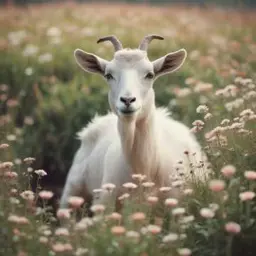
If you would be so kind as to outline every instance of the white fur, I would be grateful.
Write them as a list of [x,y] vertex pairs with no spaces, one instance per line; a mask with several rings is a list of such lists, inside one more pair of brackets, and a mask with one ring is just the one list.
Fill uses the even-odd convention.
[[[73,195],[82,196],[88,201],[93,194],[94,189],[101,188],[103,184],[112,183],[117,186],[117,192],[123,183],[131,181],[131,175],[136,173],[145,174],[148,181],[154,181],[157,187],[170,186],[172,181],[178,177],[189,181],[193,177],[199,180],[204,180],[207,172],[201,161],[205,162],[205,157],[193,135],[186,126],[170,117],[166,109],[155,107],[154,91],[152,87],[154,80],[145,79],[145,74],[150,71],[154,71],[156,77],[174,71],[182,65],[186,55],[180,55],[180,51],[165,56],[153,62],[149,61],[145,53],[139,50],[125,50],[116,53],[113,60],[109,62],[93,55],[77,50],[75,54],[78,64],[87,71],[100,73],[102,76],[110,71],[114,78],[107,82],[110,84],[109,103],[113,112],[101,117],[97,117],[85,128],[78,133],[81,145],[75,156],[72,166],[69,172],[61,200],[60,207],[67,207],[68,197]],[[131,96],[136,97],[136,101],[129,108],[135,111],[132,115],[122,114],[123,103],[119,99],[124,96]],[[167,64],[172,60],[175,66],[170,65],[164,66],[166,56],[171,59]],[[103,193],[98,201],[103,202],[107,194]],[[191,174],[191,163],[194,165],[193,174]],[[183,153],[189,151],[189,155]],[[92,63],[99,66],[94,67]],[[179,176],[182,171],[183,175]]]

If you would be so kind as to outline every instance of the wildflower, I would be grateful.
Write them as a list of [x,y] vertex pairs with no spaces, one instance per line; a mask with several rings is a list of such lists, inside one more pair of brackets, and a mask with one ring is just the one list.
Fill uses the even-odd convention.
[[0,149],[5,149],[9,147],[9,144],[3,143],[4,144],[0,144]]
[[154,204],[157,203],[159,199],[157,199],[159,198],[154,196],[150,196],[147,198],[147,202],[152,203],[150,204]]
[[44,170],[40,169],[39,170],[35,170],[35,172],[38,176],[42,177],[47,175],[47,174]]
[[106,183],[108,184],[104,184],[102,187],[102,189],[104,189],[110,192],[112,192],[116,187],[117,186],[111,183]]
[[200,215],[205,218],[213,218],[215,215],[214,211],[208,208],[202,208],[200,211]]
[[148,225],[146,228],[148,229],[146,230],[152,234],[157,234],[161,232],[161,227],[160,227],[156,225]]
[[24,72],[27,76],[31,76],[33,73],[33,68],[31,67],[27,67]]
[[20,165],[22,163],[21,159],[17,158],[14,160],[14,162],[16,165]]
[[34,192],[29,190],[25,190],[27,191],[23,191],[20,195],[22,198],[28,201],[33,201],[35,197]]
[[68,202],[73,208],[77,208],[81,206],[84,202],[84,199],[81,197],[75,196],[71,196],[70,198],[69,196]]
[[228,119],[224,119],[221,121],[221,125],[228,125],[230,122],[230,120]]
[[34,45],[30,44],[26,46],[23,52],[23,56],[28,57],[26,56],[31,56],[35,55],[38,51],[38,47]]
[[186,189],[183,191],[184,195],[191,195],[193,193],[193,189],[188,189],[190,188]]
[[160,187],[159,190],[161,192],[167,192],[171,191],[171,187]]
[[4,173],[4,176],[11,179],[18,177],[18,174],[16,172],[10,171],[8,171]]
[[23,160],[26,164],[30,165],[31,164],[35,161],[35,158],[31,157],[28,157]]
[[209,110],[209,108],[205,105],[199,105],[196,110],[196,112],[202,114],[203,113],[207,113]]
[[3,162],[1,165],[1,167],[5,169],[9,169],[13,167],[14,164],[11,162]]
[[107,219],[115,220],[119,220],[117,221],[121,220],[122,216],[122,215],[116,212],[114,212],[107,216]]
[[185,182],[182,180],[177,180],[173,182],[172,183],[173,188],[174,187],[178,187],[182,186]]
[[62,236],[69,236],[69,233],[68,229],[64,228],[57,228],[55,231],[55,235]]
[[184,216],[181,220],[180,218],[180,223],[185,224],[192,222],[196,219],[195,218],[193,215],[188,215],[190,216]]
[[209,206],[210,209],[215,212],[219,209],[219,205],[215,203],[210,203]]
[[203,121],[199,120],[195,120],[192,124],[193,126],[202,127],[203,127],[205,123]]
[[255,193],[252,191],[245,191],[247,192],[243,192],[239,194],[239,197],[241,201],[246,201],[251,200],[255,197]]
[[256,171],[245,171],[244,175],[246,179],[251,180],[256,180]]
[[137,180],[140,182],[146,179],[146,175],[138,174],[133,174],[132,177],[132,179]]
[[138,186],[136,184],[129,182],[128,183],[124,183],[122,186],[125,188],[130,189],[136,189]]
[[20,199],[19,201],[18,199],[14,197],[10,197],[9,202],[12,204],[19,204],[20,203]]
[[144,182],[143,181],[142,186],[146,188],[150,188],[156,185],[155,184],[154,182]]
[[179,237],[178,234],[174,233],[169,233],[169,234],[163,237],[163,240],[162,238],[163,243],[167,243],[177,241]]
[[48,238],[46,237],[43,236],[39,237],[39,242],[43,244],[49,243],[48,242]]
[[51,199],[53,196],[53,192],[44,190],[39,192],[39,197],[42,197],[40,198],[48,200]]
[[82,248],[81,247],[77,248],[77,250],[75,252],[75,256],[81,256],[87,254],[89,250],[86,248]]
[[18,223],[19,219],[19,216],[12,214],[10,215],[9,216],[7,220],[10,222],[17,223]]
[[180,233],[179,239],[182,240],[186,239],[187,237],[188,236],[184,233],[182,233],[181,235]]
[[113,226],[111,229],[111,233],[115,235],[123,235],[125,233],[126,229],[122,226]]
[[28,166],[27,171],[28,173],[32,173],[33,172],[33,168],[29,167]]
[[70,209],[58,209],[57,213],[57,217],[60,219],[69,219],[70,217]]
[[18,223],[19,224],[29,224],[29,220],[25,217],[21,216],[20,218],[19,216]]
[[190,249],[186,248],[179,248],[181,249],[177,249],[178,254],[181,256],[190,256],[192,253]]
[[225,187],[225,182],[222,180],[211,180],[209,183],[209,187],[212,191],[217,192],[223,191]]
[[134,231],[130,230],[132,231],[127,231],[126,233],[126,237],[131,238],[137,240],[139,239],[140,235],[138,232]]
[[229,222],[225,224],[225,230],[229,233],[236,234],[240,233],[241,229],[241,226],[238,224],[234,222]]
[[121,201],[130,197],[130,194],[126,193],[123,194],[119,197],[117,198]]
[[178,205],[178,200],[174,198],[167,198],[164,203],[167,207],[168,206],[174,207]]
[[101,204],[96,204],[92,206],[90,207],[92,208],[90,208],[92,212],[99,213],[101,213],[105,211],[105,206]]
[[65,250],[65,248],[63,244],[61,243],[57,243],[52,245],[52,250],[55,252],[64,252]]
[[224,166],[221,170],[221,172],[224,176],[229,178],[233,176],[236,171],[236,168],[232,165],[228,165]]
[[142,212],[137,212],[131,215],[131,219],[134,221],[144,221],[146,219],[146,215]]
[[172,211],[172,215],[176,216],[185,214],[186,211],[185,208],[180,207],[178,208],[174,208]]
[[52,54],[50,53],[46,53],[41,55],[38,57],[38,62],[40,63],[44,63],[51,62],[53,58]]
[[204,116],[204,120],[208,121],[209,120],[214,116],[210,113],[208,113]]

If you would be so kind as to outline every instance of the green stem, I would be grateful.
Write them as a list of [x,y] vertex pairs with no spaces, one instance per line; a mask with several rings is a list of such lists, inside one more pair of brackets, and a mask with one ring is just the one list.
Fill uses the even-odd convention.
[[230,234],[227,238],[226,254],[226,256],[232,256],[232,248],[233,236],[231,235]]

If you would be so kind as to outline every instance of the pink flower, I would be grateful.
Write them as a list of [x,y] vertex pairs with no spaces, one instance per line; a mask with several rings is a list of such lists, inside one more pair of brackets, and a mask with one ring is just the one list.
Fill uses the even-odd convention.
[[114,212],[107,216],[107,219],[115,220],[119,220],[117,221],[121,220],[122,216],[122,215],[116,212]]
[[34,197],[34,192],[29,190],[25,190],[27,191],[23,191],[20,195],[22,198],[28,201],[33,201],[35,196]]
[[92,205],[90,209],[92,210],[90,211],[97,213],[101,213],[105,211],[105,206],[101,204],[94,204],[96,205]]
[[160,227],[156,225],[148,225],[146,228],[148,229],[146,230],[152,234],[157,234],[161,232],[161,227]]
[[131,219],[134,221],[144,221],[146,219],[146,215],[142,212],[137,212],[133,214],[132,213]]
[[221,170],[221,172],[224,176],[228,178],[233,176],[236,171],[236,168],[232,165],[228,165],[224,166]]
[[39,197],[42,197],[40,198],[48,200],[51,199],[53,196],[53,192],[44,190],[39,192]]
[[13,179],[18,177],[18,174],[16,172],[10,171],[6,171],[4,174],[4,176],[8,178]]
[[62,236],[69,236],[69,233],[68,229],[64,228],[57,228],[55,231],[55,235]]
[[126,231],[126,229],[122,226],[113,226],[111,229],[111,233],[115,235],[123,235]]
[[213,218],[215,215],[214,211],[208,208],[202,208],[200,211],[200,215],[205,218]]
[[256,180],[256,172],[254,171],[246,171],[244,174],[245,178],[249,180]]
[[9,147],[9,144],[3,143],[5,144],[0,144],[0,149],[5,149]]
[[157,199],[159,198],[154,196],[150,196],[147,198],[147,202],[152,203],[150,204],[154,204],[157,203],[159,199]]
[[168,206],[174,207],[178,205],[178,200],[174,198],[167,198],[164,203],[167,207]]
[[211,180],[209,183],[209,187],[212,191],[217,192],[223,191],[225,187],[225,182],[222,180]]
[[81,197],[75,196],[71,196],[73,197],[69,197],[68,202],[73,208],[78,208],[84,203],[84,199]]
[[69,219],[70,217],[70,209],[58,209],[57,213],[57,217],[60,219]]
[[240,233],[241,229],[241,226],[238,224],[234,222],[229,222],[225,224],[225,230],[229,233],[231,233],[235,234]]
[[251,200],[255,197],[255,193],[251,191],[245,191],[247,192],[243,192],[239,194],[239,197],[241,201],[246,201]]

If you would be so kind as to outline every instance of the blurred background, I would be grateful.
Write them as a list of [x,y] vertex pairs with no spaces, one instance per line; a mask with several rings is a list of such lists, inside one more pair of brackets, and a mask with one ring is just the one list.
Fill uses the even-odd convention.
[[[75,152],[80,144],[76,137],[76,133],[89,122],[96,113],[105,115],[109,108],[107,98],[108,88],[99,76],[84,73],[74,61],[73,52],[77,47],[110,60],[114,51],[109,43],[96,45],[97,38],[114,33],[123,43],[125,47],[137,47],[144,36],[150,33],[156,33],[165,37],[164,41],[153,41],[147,53],[152,60],[183,47],[188,51],[187,61],[179,72],[160,78],[155,85],[157,105],[168,107],[175,118],[181,120],[190,126],[197,117],[195,109],[198,104],[206,103],[213,88],[221,88],[232,82],[236,76],[251,77],[255,76],[256,60],[256,46],[255,11],[252,7],[256,5],[256,0],[189,0],[185,1],[157,0],[95,1],[83,1],[1,0],[0,13],[0,113],[1,143],[8,143],[12,145],[12,152],[9,158],[15,160],[17,164],[22,164],[22,158],[29,157],[37,158],[32,168],[45,170],[48,174],[43,180],[43,186],[60,194]],[[191,95],[188,99],[177,105],[177,97],[181,97]],[[215,105],[216,111],[222,111]]]
[[[107,2],[112,3],[110,2],[117,3],[136,3],[157,4],[166,4],[181,3],[198,4],[202,5],[207,4],[217,4],[223,6],[245,6],[249,7],[254,6],[256,5],[256,1],[254,0],[111,0],[107,1],[97,0],[77,0],[76,2],[86,3]],[[54,2],[72,2],[69,0],[51,0],[53,1],[47,0],[49,1],[41,0],[1,0],[0,3],[8,5],[17,4],[22,5],[30,3],[42,3],[49,2],[47,3]]]

